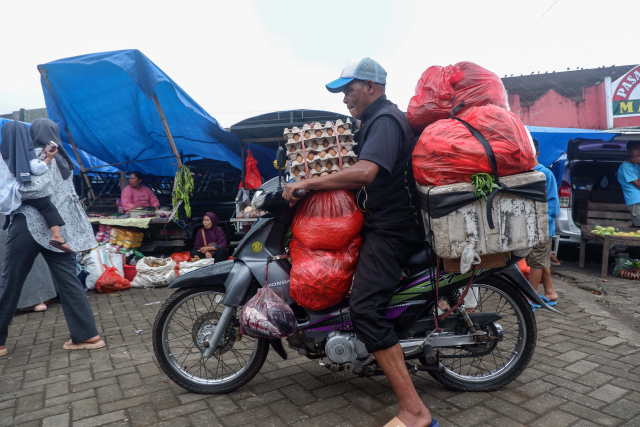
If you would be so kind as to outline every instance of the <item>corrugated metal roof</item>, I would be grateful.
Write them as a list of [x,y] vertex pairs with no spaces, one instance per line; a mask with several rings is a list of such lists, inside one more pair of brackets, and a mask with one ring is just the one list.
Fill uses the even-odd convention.
[[529,106],[545,94],[552,89],[558,93],[577,102],[584,101],[583,88],[596,85],[609,76],[615,81],[637,65],[628,65],[626,66],[616,66],[600,68],[557,72],[553,72],[514,77],[506,77],[501,79],[509,94],[519,94],[521,106]]

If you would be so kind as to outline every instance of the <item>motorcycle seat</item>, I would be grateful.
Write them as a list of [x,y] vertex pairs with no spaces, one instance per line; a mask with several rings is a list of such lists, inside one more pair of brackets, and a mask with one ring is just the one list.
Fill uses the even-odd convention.
[[430,247],[427,249],[424,245],[421,249],[412,255],[406,260],[401,265],[405,268],[418,267],[422,267],[424,268],[432,265],[435,258],[435,255]]

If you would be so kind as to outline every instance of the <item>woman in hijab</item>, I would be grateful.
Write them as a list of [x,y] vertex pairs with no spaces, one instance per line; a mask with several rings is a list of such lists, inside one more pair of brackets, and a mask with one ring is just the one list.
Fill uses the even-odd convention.
[[1,132],[3,143],[0,147],[0,153],[4,162],[0,167],[0,213],[8,215],[21,205],[30,205],[39,211],[45,220],[52,234],[52,238],[49,243],[53,246],[66,252],[73,253],[62,238],[59,228],[65,224],[48,196],[33,197],[28,194],[23,195],[24,185],[28,185],[32,180],[32,176],[40,176],[46,173],[51,160],[58,154],[56,149],[46,150],[46,155],[41,161],[35,154],[32,141],[26,126],[22,122],[12,121],[3,126]]
[[[12,320],[27,276],[38,254],[42,254],[58,287],[60,301],[70,331],[71,339],[62,346],[65,350],[96,349],[106,346],[98,334],[94,316],[83,286],[76,275],[76,266],[74,256],[50,245],[49,230],[41,214],[34,207],[22,205],[11,214],[9,224],[6,224],[7,239],[5,259],[0,292],[0,357],[8,354],[6,344],[9,324]],[[78,200],[72,181],[73,164],[62,148],[57,158],[51,160],[47,174],[51,175],[46,187],[51,191],[51,201],[67,225],[61,229],[62,236],[71,249],[76,252],[87,250],[97,246],[91,225]],[[36,153],[50,141],[55,142],[61,149],[62,145],[57,125],[49,119],[38,119],[33,122],[29,132],[32,137]],[[14,340],[13,346],[28,346],[27,342]]]
[[196,257],[203,258],[214,258],[216,262],[225,261],[228,256],[228,246],[226,236],[222,228],[218,226],[219,219],[215,213],[211,212],[207,212],[203,218],[203,228],[198,231],[195,238],[194,249],[191,253],[192,258]]

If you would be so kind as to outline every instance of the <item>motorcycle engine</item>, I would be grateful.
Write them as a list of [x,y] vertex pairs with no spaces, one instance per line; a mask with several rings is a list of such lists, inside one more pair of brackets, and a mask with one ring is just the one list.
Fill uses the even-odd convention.
[[366,349],[364,344],[356,338],[355,334],[351,333],[335,331],[328,335],[325,347],[325,352],[327,356],[333,363],[340,364],[352,362],[359,358],[366,358],[369,354]]

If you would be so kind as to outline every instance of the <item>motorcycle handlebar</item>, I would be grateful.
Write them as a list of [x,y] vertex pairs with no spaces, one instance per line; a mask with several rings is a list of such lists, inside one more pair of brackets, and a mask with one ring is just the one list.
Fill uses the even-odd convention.
[[302,189],[298,189],[293,192],[293,196],[296,198],[304,198],[306,195],[306,191]]

